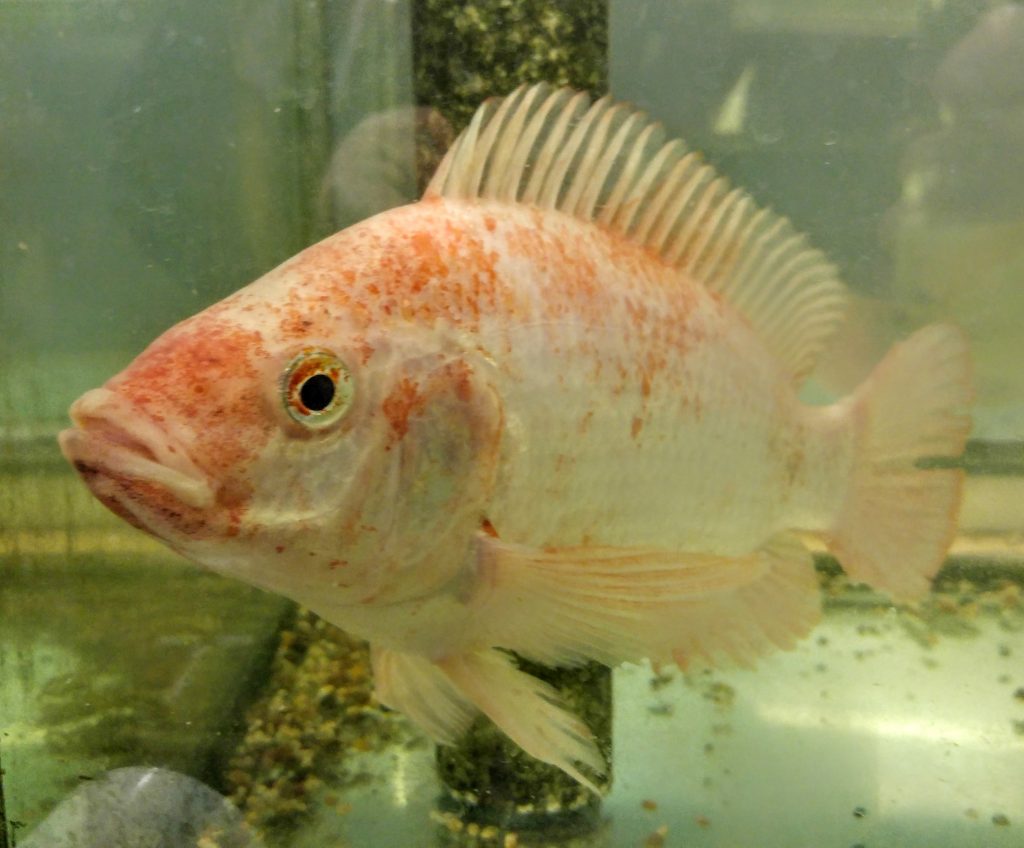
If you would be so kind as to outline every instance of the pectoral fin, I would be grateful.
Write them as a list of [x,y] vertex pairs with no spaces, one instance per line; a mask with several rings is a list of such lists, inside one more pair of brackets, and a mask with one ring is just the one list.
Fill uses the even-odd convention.
[[725,659],[747,664],[773,646],[789,647],[810,630],[820,615],[819,589],[808,551],[793,537],[779,536],[759,550],[738,557],[644,549],[585,548],[540,550],[508,544],[489,536],[480,536],[480,582],[474,599],[487,640],[540,662],[557,665],[596,660],[611,665],[648,658],[655,662],[675,661],[684,666],[696,657],[712,663]]

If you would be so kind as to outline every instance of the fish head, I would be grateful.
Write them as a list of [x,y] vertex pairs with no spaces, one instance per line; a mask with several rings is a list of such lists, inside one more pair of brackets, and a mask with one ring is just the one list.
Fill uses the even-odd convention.
[[481,362],[434,328],[407,322],[366,321],[364,312],[325,307],[322,291],[309,284],[304,295],[291,294],[287,272],[259,282],[168,330],[123,371],[74,402],[69,412],[74,426],[60,434],[61,449],[95,496],[117,515],[203,565],[310,604],[328,590],[335,603],[367,603],[420,595],[449,580],[470,546],[493,475],[501,409],[483,377]]

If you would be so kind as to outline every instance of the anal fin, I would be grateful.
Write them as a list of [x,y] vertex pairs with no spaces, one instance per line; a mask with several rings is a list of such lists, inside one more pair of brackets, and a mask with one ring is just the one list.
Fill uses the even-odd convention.
[[820,615],[819,591],[810,553],[791,535],[780,535],[758,550],[739,556],[638,549],[592,548],[537,550],[481,537],[480,587],[474,600],[489,642],[518,652],[536,661],[556,665],[595,660],[611,665],[647,658],[655,662],[674,661],[684,666],[692,660],[750,662],[774,647],[790,647],[813,627]]

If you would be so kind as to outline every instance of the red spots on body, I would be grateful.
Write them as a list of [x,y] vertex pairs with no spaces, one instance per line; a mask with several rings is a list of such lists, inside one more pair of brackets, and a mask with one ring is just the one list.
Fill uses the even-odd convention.
[[651,382],[650,375],[643,371],[641,378],[641,394],[643,398],[649,398],[651,391]]
[[284,552],[286,550],[286,546],[282,545],[276,545],[275,548],[276,553],[280,554]]
[[641,432],[644,423],[642,418],[638,416],[634,416],[631,425],[631,437],[635,440]]
[[648,307],[643,301],[633,297],[626,297],[624,300],[624,306],[634,329],[641,330],[647,327],[648,320]]
[[639,366],[640,376],[640,394],[645,408],[651,393],[651,387],[654,376],[670,369],[669,361],[666,352],[657,345],[645,353]]
[[409,431],[410,419],[424,409],[431,398],[453,398],[463,404],[472,402],[475,392],[472,368],[461,359],[444,364],[425,378],[424,385],[404,375],[381,403],[381,410],[390,426],[392,442],[401,440]]
[[359,338],[355,343],[355,347],[359,355],[360,364],[366,365],[376,349],[364,339],[366,338]]
[[473,370],[467,363],[461,360],[456,360],[445,365],[437,374],[432,376],[430,390],[439,393],[450,390],[460,402],[467,403],[472,400],[474,394],[473,377]]
[[[443,319],[474,331],[486,320],[574,322],[601,326],[625,312],[635,332],[643,334],[654,317],[649,288],[678,288],[675,273],[647,251],[615,233],[546,210],[435,200],[404,208],[348,229],[302,254],[288,268],[302,279],[304,285],[293,284],[292,326],[299,331],[309,317],[310,288],[330,294],[330,314],[345,314],[346,323],[364,327],[396,319],[430,325]],[[667,295],[673,299],[685,297],[678,289]]]
[[268,328],[273,328],[280,339],[298,343],[307,342],[317,338],[329,337],[337,325],[337,316],[341,313],[359,313],[358,305],[351,296],[349,285],[343,282],[345,275],[335,276],[327,269],[307,268],[303,285],[289,287],[281,300],[272,304],[267,318]]
[[205,394],[212,380],[244,374],[251,370],[253,355],[262,352],[262,339],[259,333],[214,320],[201,320],[197,318],[174,327],[153,343],[117,381],[122,391],[130,391],[134,401],[141,406],[146,406],[166,397],[168,388],[181,388],[184,394]]
[[[476,326],[482,314],[494,310],[496,296],[500,291],[495,272],[498,253],[485,247],[482,240],[483,221],[467,226],[447,219],[434,203],[394,211],[391,217],[377,219],[355,227],[336,236],[340,248],[350,242],[368,242],[370,237],[362,231],[376,230],[382,247],[361,269],[356,281],[347,293],[365,315],[365,326],[395,319],[429,325],[443,319],[466,326]],[[423,214],[428,205],[432,208],[429,217]]]
[[417,260],[414,265],[415,272],[406,282],[409,292],[417,293],[424,289],[429,283],[442,281],[448,274],[448,254],[439,249],[438,239],[431,233],[425,232],[417,232],[412,234],[410,241],[413,254]]
[[481,531],[491,538],[499,538],[499,534],[489,519],[485,517],[481,523]]
[[403,377],[382,403],[382,411],[389,423],[395,440],[401,440],[408,433],[410,417],[423,409],[426,399],[420,392],[418,384],[407,377]]
[[262,447],[275,425],[267,416],[263,402],[263,375],[261,367],[266,355],[262,334],[222,319],[212,310],[180,324],[160,337],[123,372],[108,383],[108,387],[125,397],[142,413],[158,424],[191,429],[196,436],[190,443],[190,459],[213,478],[220,479],[250,460]]
[[280,324],[281,334],[287,338],[304,339],[310,336],[314,323],[312,319],[307,316],[300,313],[287,316]]

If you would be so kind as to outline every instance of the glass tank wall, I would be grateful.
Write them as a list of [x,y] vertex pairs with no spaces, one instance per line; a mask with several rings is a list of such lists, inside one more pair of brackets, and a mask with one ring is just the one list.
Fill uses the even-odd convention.
[[[1024,477],[1024,344],[1024,4],[972,0],[661,0],[560,3],[496,0],[173,0],[0,0],[0,801],[0,845],[339,845],[864,846],[1020,845],[1024,826]],[[161,330],[214,302],[333,230],[415,198],[442,154],[483,98],[541,79],[637,102],[762,203],[788,215],[836,263],[854,295],[852,315],[807,390],[814,401],[848,392],[897,338],[930,321],[957,322],[972,338],[978,394],[960,533],[932,595],[917,608],[900,607],[846,582],[827,555],[818,557],[826,619],[798,648],[740,670],[615,669],[611,684],[614,781],[602,803],[573,805],[540,773],[480,737],[438,767],[432,744],[401,717],[374,702],[366,647],[275,596],[197,569],[106,512],[73,475],[55,445],[70,401],[121,368]],[[466,801],[493,760],[509,761],[520,809],[500,816]],[[591,669],[576,684],[591,692],[609,684]],[[608,717],[598,705],[587,716],[596,726]]]

